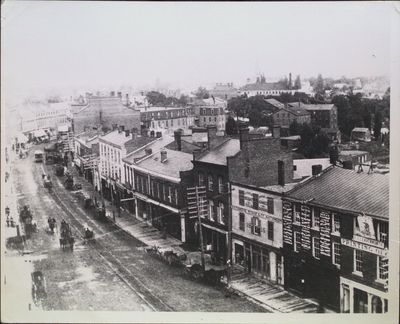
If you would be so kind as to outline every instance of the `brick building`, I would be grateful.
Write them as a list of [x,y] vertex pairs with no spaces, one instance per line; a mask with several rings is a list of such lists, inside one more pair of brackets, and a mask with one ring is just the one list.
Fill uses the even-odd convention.
[[329,167],[320,174],[308,179],[283,197],[283,251],[285,259],[285,288],[298,291],[305,297],[316,298],[323,303],[343,312],[385,312],[387,308],[387,289],[385,285],[387,278],[388,218],[389,184],[388,175],[360,173],[336,167]]
[[281,251],[282,245],[282,195],[297,184],[292,182],[293,171],[293,163],[290,152],[281,148],[279,139],[266,138],[258,139],[249,139],[248,134],[248,129],[240,129],[240,140],[241,150],[235,155],[228,158],[229,177],[231,182],[232,210],[231,214],[232,220],[232,252],[233,262],[244,267],[248,272],[282,285],[284,284],[284,262]]
[[226,115],[225,110],[227,107],[227,101],[219,98],[209,98],[207,99],[196,100],[191,104],[194,108],[194,113],[196,117],[196,125],[200,127],[214,126],[217,128],[217,132],[221,135],[223,135],[225,131],[225,127],[227,118]]
[[300,107],[291,107],[290,109],[288,108],[283,108],[276,112],[272,114],[273,124],[275,126],[288,127],[292,124],[291,123],[295,121],[299,124],[304,124],[302,123],[311,124],[311,117],[310,113],[306,110]]

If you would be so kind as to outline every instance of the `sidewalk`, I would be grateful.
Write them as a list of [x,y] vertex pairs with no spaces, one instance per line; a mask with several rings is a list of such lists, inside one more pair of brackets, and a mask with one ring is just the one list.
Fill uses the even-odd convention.
[[[285,290],[280,286],[271,283],[257,278],[233,266],[230,287],[239,294],[261,305],[269,311],[281,313],[316,313],[318,308],[318,303],[312,300],[301,298]],[[123,230],[149,247],[157,247],[162,250],[175,252],[178,255],[189,253],[181,247],[183,243],[179,240],[168,235],[162,239],[162,232],[153,227],[148,225],[144,220],[140,220],[130,213],[122,209],[120,217],[115,214],[115,225]],[[92,189],[91,185],[81,177],[82,191],[90,195]],[[114,207],[106,199],[106,215],[113,221],[113,213]],[[333,312],[327,309],[326,312]]]

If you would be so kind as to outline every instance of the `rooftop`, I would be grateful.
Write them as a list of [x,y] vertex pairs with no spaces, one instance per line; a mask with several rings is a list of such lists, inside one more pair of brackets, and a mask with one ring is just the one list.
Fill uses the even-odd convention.
[[221,144],[210,151],[208,151],[201,155],[197,160],[201,162],[222,165],[227,165],[227,157],[234,155],[240,151],[240,141],[237,139],[228,139]]
[[151,141],[131,151],[123,160],[125,162],[132,164],[135,162],[135,159],[144,158],[146,154],[145,150],[147,149],[151,149],[153,153],[159,151],[163,148],[175,140],[174,139],[173,137],[168,135],[164,135],[163,137],[157,138],[149,138]]
[[389,218],[389,176],[375,173],[368,174],[367,172],[358,173],[355,171],[336,167],[328,168],[319,175],[311,178],[295,189],[288,194],[289,197],[304,201],[311,200],[316,204],[348,211],[386,218]]
[[166,149],[164,150],[167,154],[167,159],[165,162],[161,162],[161,154],[159,151],[151,155],[137,163],[139,167],[158,174],[176,178],[180,178],[180,171],[188,171],[193,168],[192,159],[193,158],[192,154],[185,153],[183,152]]
[[251,83],[253,84],[248,84],[242,87],[241,90],[244,91],[259,91],[278,90],[285,90],[278,84],[280,83]]
[[121,147],[128,144],[133,144],[131,143],[137,142],[139,146],[139,144],[146,143],[148,140],[148,138],[143,136],[133,139],[131,134],[130,133],[127,137],[125,131],[114,130],[102,136],[100,136],[100,140]]
[[285,107],[284,104],[275,99],[271,98],[269,99],[265,99],[265,103],[266,102],[275,107],[279,109],[283,109]]
[[367,151],[353,150],[343,150],[345,151],[340,151],[339,155],[363,155],[368,153]]
[[303,108],[307,110],[320,111],[327,110],[331,110],[336,106],[333,104],[302,104]]

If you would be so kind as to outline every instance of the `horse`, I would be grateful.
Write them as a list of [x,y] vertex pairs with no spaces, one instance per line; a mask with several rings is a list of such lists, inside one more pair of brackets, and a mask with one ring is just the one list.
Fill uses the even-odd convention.
[[61,247],[64,252],[68,247],[72,252],[73,250],[73,249],[75,241],[73,237],[63,237],[59,239],[60,243],[60,249]]

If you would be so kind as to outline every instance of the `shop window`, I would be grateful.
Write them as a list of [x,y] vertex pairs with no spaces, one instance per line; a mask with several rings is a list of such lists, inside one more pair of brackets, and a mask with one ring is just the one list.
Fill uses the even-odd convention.
[[363,255],[362,251],[358,250],[354,250],[354,273],[359,274],[357,275],[362,275],[363,265]]
[[313,208],[312,213],[312,227],[318,229],[320,224],[320,209],[318,208]]
[[239,205],[243,206],[245,205],[244,200],[245,202],[244,196],[244,192],[243,190],[239,190]]
[[243,231],[245,231],[245,215],[244,213],[240,213],[239,216],[239,229]]
[[313,237],[312,239],[313,255],[316,259],[320,259],[320,239],[316,237]]
[[272,241],[274,240],[274,223],[270,221],[268,221],[268,239]]
[[274,214],[274,199],[269,197],[267,199],[267,212],[270,214]]
[[259,195],[254,193],[253,194],[253,209],[254,209],[258,210],[259,208]]
[[255,217],[253,217],[252,220],[252,234],[260,236],[261,234],[261,222],[259,218]]
[[213,177],[210,173],[208,176],[208,189],[209,191],[213,191]]
[[377,275],[378,280],[387,280],[388,278],[388,259],[389,258],[385,257],[378,256],[378,277]]
[[333,243],[332,246],[332,261],[334,265],[340,266],[340,244],[338,243]]
[[294,251],[296,252],[300,252],[301,248],[301,239],[300,232],[296,231],[293,232],[294,238]]

